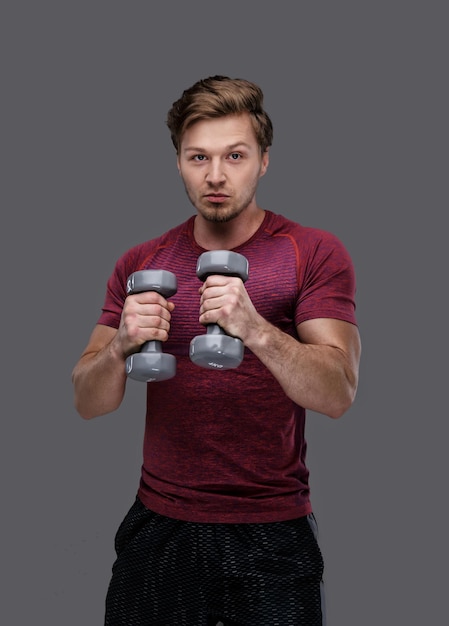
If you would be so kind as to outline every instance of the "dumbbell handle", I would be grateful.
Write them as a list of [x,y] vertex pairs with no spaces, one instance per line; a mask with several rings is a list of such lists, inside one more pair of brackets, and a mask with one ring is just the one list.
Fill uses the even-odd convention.
[[226,334],[224,330],[223,330],[221,326],[215,323],[211,323],[206,325],[206,333],[209,335],[219,335]]
[[161,350],[162,342],[158,340],[152,340],[146,342],[141,345],[139,352],[142,353],[152,353],[161,352]]

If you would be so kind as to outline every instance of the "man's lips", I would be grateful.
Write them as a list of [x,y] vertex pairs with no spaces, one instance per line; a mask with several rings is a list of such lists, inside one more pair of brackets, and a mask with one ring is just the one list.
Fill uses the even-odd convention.
[[209,201],[213,203],[221,203],[228,199],[230,197],[224,194],[219,194],[213,193],[211,194],[205,194],[205,198]]

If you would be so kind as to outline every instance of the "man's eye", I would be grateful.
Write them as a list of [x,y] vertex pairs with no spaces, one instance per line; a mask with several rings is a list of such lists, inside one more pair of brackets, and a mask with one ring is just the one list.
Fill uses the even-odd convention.
[[231,160],[237,160],[241,158],[241,154],[239,153],[231,153],[230,156]]
[[203,155],[199,154],[193,157],[193,160],[198,161],[203,161],[207,158]]

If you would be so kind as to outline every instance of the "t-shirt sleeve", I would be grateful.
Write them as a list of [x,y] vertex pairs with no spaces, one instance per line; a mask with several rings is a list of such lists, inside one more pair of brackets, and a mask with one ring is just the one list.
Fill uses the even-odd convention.
[[116,263],[113,271],[107,282],[106,291],[102,311],[97,323],[113,327],[117,329],[120,323],[123,308],[127,295],[126,287],[129,276],[134,272],[150,267],[151,262],[160,251],[171,248],[172,243],[177,240],[179,234],[184,232],[186,228],[186,224],[182,224],[159,237],[145,241],[129,249],[120,257]]
[[308,320],[316,318],[333,318],[356,324],[355,307],[355,301],[356,283],[354,267],[348,251],[339,239],[330,233],[319,231],[319,235],[301,250],[299,256],[299,290],[295,313],[295,321],[296,325]]
[[126,289],[127,278],[132,272],[129,254],[124,254],[117,262],[112,273],[107,282],[106,291],[102,312],[97,323],[103,325],[110,326],[116,329],[119,327],[122,311],[127,294]]

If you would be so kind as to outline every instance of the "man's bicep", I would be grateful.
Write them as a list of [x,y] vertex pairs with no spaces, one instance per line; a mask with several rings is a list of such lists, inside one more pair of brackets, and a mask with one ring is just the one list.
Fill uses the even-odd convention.
[[88,355],[96,354],[107,345],[112,341],[117,332],[115,328],[101,324],[97,324],[94,328],[89,339],[88,343],[81,356],[80,361],[84,357]]
[[297,326],[297,330],[299,338],[302,343],[328,346],[338,348],[346,354],[354,366],[358,366],[361,350],[360,336],[357,326],[349,322],[331,318],[317,318],[303,322]]

